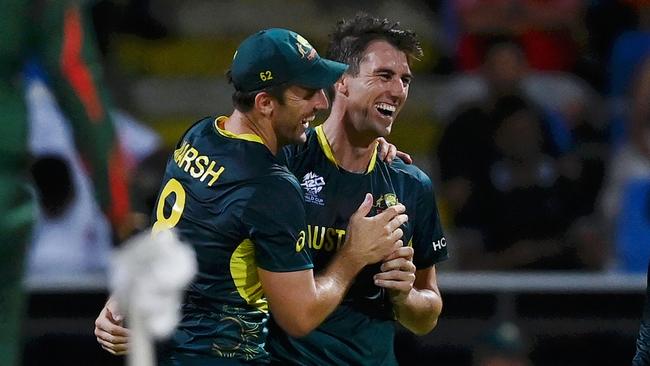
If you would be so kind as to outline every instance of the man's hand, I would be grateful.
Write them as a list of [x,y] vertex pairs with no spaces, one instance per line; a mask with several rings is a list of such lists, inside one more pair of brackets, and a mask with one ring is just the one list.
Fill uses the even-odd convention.
[[365,200],[358,209],[351,217],[349,221],[346,242],[342,249],[349,261],[352,261],[361,267],[383,260],[396,250],[403,246],[402,240],[403,232],[399,227],[409,219],[405,213],[405,206],[399,204],[390,207],[379,214],[372,217],[366,217],[372,207],[373,202],[373,198],[371,194],[366,194]]
[[390,164],[396,156],[403,160],[407,164],[412,164],[412,159],[410,155],[404,152],[397,150],[396,146],[386,141],[383,137],[377,138],[378,148],[378,156],[381,160],[386,162]]
[[414,252],[412,247],[401,247],[395,251],[385,259],[380,268],[382,272],[379,273],[374,276],[374,281],[377,286],[388,289],[393,303],[398,304],[404,302],[408,296],[414,285],[416,268],[412,261]]
[[115,355],[123,355],[128,352],[129,330],[123,327],[123,317],[119,314],[116,301],[109,299],[97,318],[95,324],[94,334],[95,334],[98,342],[104,350]]

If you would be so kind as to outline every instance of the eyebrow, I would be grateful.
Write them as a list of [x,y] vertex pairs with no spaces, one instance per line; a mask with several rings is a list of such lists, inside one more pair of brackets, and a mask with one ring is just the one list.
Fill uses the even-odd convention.
[[303,87],[303,88],[306,92],[304,96],[302,96],[306,99],[309,99],[315,95],[320,89],[308,88]]
[[[387,73],[391,75],[392,76],[397,74],[396,72],[391,69],[387,68],[379,68],[373,71],[374,74]],[[413,80],[414,76],[410,73],[406,73],[400,76],[402,77],[406,77],[410,79],[411,80]]]
[[300,98],[305,99],[310,99],[317,93],[322,89],[318,89],[310,88],[302,86],[298,86],[297,92],[293,93]]

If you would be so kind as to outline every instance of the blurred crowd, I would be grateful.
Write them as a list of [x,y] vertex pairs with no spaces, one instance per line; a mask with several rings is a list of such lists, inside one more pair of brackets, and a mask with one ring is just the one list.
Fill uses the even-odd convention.
[[[645,239],[650,232],[650,2],[641,0],[593,1],[569,0],[432,0],[405,2],[427,10],[434,57],[424,70],[417,69],[416,75],[440,91],[427,103],[412,100],[432,118],[419,121],[423,126],[435,124],[435,134],[424,161],[415,161],[434,177],[453,261],[445,268],[463,270],[537,270],[644,271],[650,252]],[[116,102],[111,117],[127,160],[121,168],[128,180],[129,215],[119,223],[87,219],[102,216],[92,199],[92,186],[83,178],[88,175],[76,155],[66,152],[76,144],[70,136],[60,135],[61,147],[53,148],[52,137],[57,135],[42,128],[40,136],[32,136],[32,152],[39,157],[32,170],[40,194],[41,218],[30,258],[31,270],[42,273],[72,269],[105,270],[107,250],[147,226],[169,147],[145,123],[119,109],[130,109],[123,86],[107,82]],[[124,1],[104,0],[90,3],[88,22],[93,24],[107,71],[120,74],[110,57],[115,38],[125,34],[147,41],[179,37],[173,26],[156,16],[155,8],[171,2],[140,0]],[[79,241],[68,267],[56,266],[61,254],[71,252],[53,244],[66,236],[71,246],[75,234]],[[51,174],[60,174],[67,187],[46,185]],[[378,11],[389,11],[398,2],[379,1]],[[372,12],[374,2],[360,2],[358,7]],[[318,1],[312,1],[319,10],[327,7]],[[411,19],[403,16],[401,22],[409,27]],[[335,5],[349,10],[349,5],[334,1]],[[408,142],[397,147],[409,153]],[[422,86],[419,79],[413,86],[414,91]],[[43,108],[43,102],[36,102],[33,108]]]
[[650,36],[648,20],[649,3],[641,1],[507,1],[456,1],[443,3],[446,23],[454,24],[449,41],[454,68],[451,84],[455,105],[445,119],[445,128],[439,143],[434,149],[439,170],[440,194],[446,204],[449,221],[447,228],[456,243],[458,268],[477,270],[611,270],[643,272],[650,255],[646,238],[650,212],[650,197],[647,193],[649,167],[650,125]]
[[[3,242],[18,242],[13,249],[6,244],[2,250],[4,288],[0,285],[0,302],[15,298],[18,310],[24,240],[29,242],[26,258],[29,276],[105,274],[112,248],[149,225],[167,156],[173,147],[164,130],[170,129],[174,138],[205,114],[228,111],[203,90],[201,77],[213,71],[212,64],[229,65],[235,45],[253,30],[275,26],[289,27],[317,40],[325,40],[335,21],[361,10],[399,20],[422,36],[426,55],[414,68],[415,77],[407,107],[394,126],[397,148],[414,154],[417,164],[433,177],[451,257],[444,270],[552,270],[645,272],[650,256],[650,0],[361,0],[356,2],[312,0],[220,1],[127,0],[67,1],[57,2],[30,1],[29,10],[37,14],[9,16],[5,26],[21,23],[30,31],[17,38],[13,31],[0,32],[1,44],[16,47],[0,59],[5,73],[0,89],[0,111],[11,123],[0,123],[1,177],[0,211],[14,213],[1,219]],[[482,335],[474,345],[473,362],[477,365],[528,365],[529,345],[514,324],[499,324]],[[164,94],[145,95],[146,85],[161,93],[163,83],[140,84],[134,93],[138,70],[145,73],[168,72],[161,79],[181,73],[174,68],[190,74],[167,99]],[[177,99],[190,106],[191,115],[181,111],[183,125],[155,124],[139,104],[160,106],[161,115],[169,112]],[[10,312],[0,319],[1,328],[18,328]],[[407,139],[399,139],[399,130],[416,119]],[[20,114],[9,108],[18,98],[25,101]],[[23,189],[25,181],[30,181],[35,203]],[[127,71],[123,69],[125,59],[136,65]],[[49,16],[44,10],[46,3],[55,9]],[[16,341],[0,338],[0,347]],[[230,94],[223,94],[220,101],[230,102]],[[31,204],[38,206],[32,220]],[[225,84],[222,70],[217,77]]]

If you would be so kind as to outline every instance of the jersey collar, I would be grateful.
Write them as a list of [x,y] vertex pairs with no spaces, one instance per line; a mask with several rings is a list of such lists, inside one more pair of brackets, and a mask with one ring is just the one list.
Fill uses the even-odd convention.
[[222,126],[228,118],[227,116],[219,116],[214,121],[214,126],[218,133],[225,137],[244,140],[252,142],[256,142],[262,144],[264,144],[260,136],[253,134],[235,134],[220,127]]
[[[340,168],[338,163],[335,158],[328,140],[323,130],[322,125],[320,125],[314,128],[318,139],[319,144],[321,148],[328,160],[334,164],[338,168]],[[376,163],[377,151],[377,143],[375,143],[374,150],[369,164],[365,174],[367,174],[373,171]]]

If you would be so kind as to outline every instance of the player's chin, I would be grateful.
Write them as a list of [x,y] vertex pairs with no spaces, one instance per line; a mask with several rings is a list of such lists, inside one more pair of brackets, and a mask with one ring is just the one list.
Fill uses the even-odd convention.
[[291,144],[303,144],[305,143],[307,139],[306,134],[306,130],[302,129],[304,130],[299,131],[293,136],[291,140]]
[[387,124],[389,125],[376,125],[374,129],[375,134],[378,138],[379,137],[387,138],[390,134],[392,130],[392,124]]

